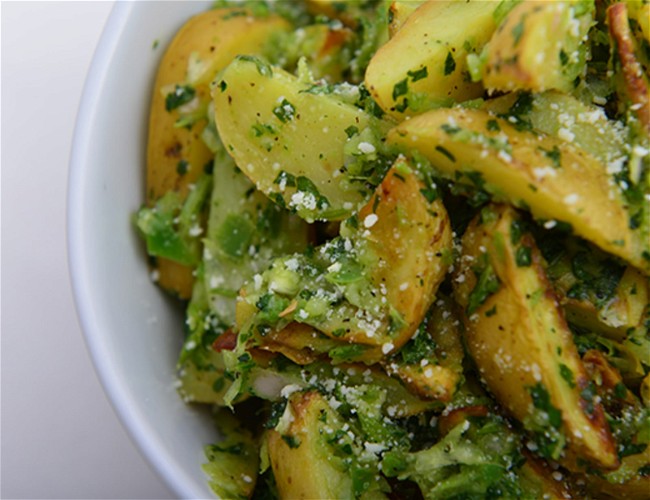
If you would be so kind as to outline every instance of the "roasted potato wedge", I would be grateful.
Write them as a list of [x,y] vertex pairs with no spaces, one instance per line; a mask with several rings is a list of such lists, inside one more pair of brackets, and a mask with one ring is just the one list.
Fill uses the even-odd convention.
[[593,22],[591,10],[587,2],[579,4],[572,2],[553,1],[549,2],[521,2],[511,10],[492,37],[487,45],[482,77],[483,83],[488,90],[511,91],[521,89],[536,91],[556,89],[568,92],[572,90],[574,79],[584,71],[587,54],[586,47],[582,42]]
[[[398,349],[411,338],[434,300],[435,294],[447,271],[452,241],[450,221],[441,200],[428,201],[422,194],[423,186],[405,160],[399,158],[395,166],[386,177],[369,203],[359,211],[358,217],[363,226],[362,236],[376,259],[376,265],[371,271],[371,281],[377,289],[385,286],[387,302],[398,312],[406,326],[392,339],[393,350]],[[412,249],[419,249],[416,254]]]
[[[273,68],[259,59],[238,58],[221,74],[213,92],[216,123],[223,142],[238,165],[258,188],[277,202],[285,205],[307,220],[340,220],[365,203],[373,191],[368,189],[364,172],[350,172],[344,154],[344,146],[353,133],[376,127],[384,131],[386,126],[360,109],[344,102],[333,95],[310,93],[312,86],[278,68]],[[362,142],[358,153],[370,155],[368,159],[376,159],[377,147],[369,142]]]
[[[280,30],[288,30],[289,24],[280,17],[272,16],[260,19],[234,14],[241,13],[241,8],[209,10],[190,19],[175,36],[165,53],[159,67],[154,86],[149,123],[149,133],[147,151],[147,199],[150,204],[169,190],[187,191],[187,187],[194,182],[207,162],[212,159],[212,153],[198,137],[206,121],[189,128],[174,126],[179,117],[178,108],[166,109],[172,107],[166,102],[170,93],[175,94],[174,86],[190,85],[193,90],[193,98],[184,104],[195,107],[206,106],[210,99],[209,83],[216,73],[225,67],[237,54],[259,54],[271,34]],[[186,173],[179,173],[178,164],[182,160],[187,161]],[[189,66],[190,70],[188,74],[188,60],[193,61]]]
[[426,110],[476,98],[482,95],[483,87],[469,78],[466,57],[469,52],[479,52],[496,28],[493,17],[493,13],[498,4],[490,1],[454,2],[431,1],[424,4],[411,14],[394,36],[376,52],[368,66],[365,77],[365,85],[379,105],[385,112],[399,120]]
[[[387,175],[373,197],[361,211],[342,225],[340,238],[332,240],[314,251],[314,257],[295,255],[277,260],[257,281],[246,286],[238,307],[237,321],[239,331],[259,330],[260,321],[266,333],[255,341],[263,346],[270,330],[281,330],[294,321],[307,324],[340,343],[339,347],[327,353],[337,362],[350,361],[375,362],[405,344],[417,329],[434,299],[435,293],[447,270],[447,258],[451,249],[451,231],[448,217],[441,200],[428,201],[420,191],[424,188],[404,159],[400,159]],[[420,251],[412,254],[413,247]]]
[[568,94],[557,91],[547,91],[541,93],[515,92],[484,101],[482,108],[494,114],[505,117],[518,128],[526,129],[530,128],[561,140],[569,142],[596,157],[606,168],[609,174],[619,173],[626,161],[626,150],[629,131],[619,122],[608,119],[603,109],[593,105],[588,105]]
[[[212,77],[237,54],[258,53],[272,32],[289,29],[288,23],[279,17],[273,16],[263,19],[254,19],[249,16],[233,15],[244,11],[233,8],[207,11],[190,19],[178,32],[167,49],[160,63],[154,86],[150,111],[147,150],[146,198],[149,207],[167,191],[174,190],[185,196],[188,189],[204,171],[204,166],[212,161],[213,154],[199,137],[207,121],[202,119],[188,127],[178,127],[179,107],[191,107],[193,112],[204,114],[210,99],[209,83]],[[159,286],[187,300],[191,294],[193,279],[191,267],[161,258],[156,263]],[[170,95],[186,101],[182,106],[168,105]],[[193,62],[188,73],[188,60]]]
[[471,223],[462,239],[461,265],[454,280],[455,296],[464,311],[465,338],[468,349],[488,387],[500,403],[532,433],[538,445],[538,452],[547,458],[561,459],[571,468],[577,457],[603,469],[613,469],[619,465],[614,442],[601,405],[588,395],[589,380],[542,266],[542,258],[530,234],[521,232],[521,220],[513,208],[506,206],[489,206]]
[[445,175],[458,181],[472,184],[512,203],[529,209],[537,219],[562,221],[571,224],[574,232],[605,250],[626,260],[650,275],[650,261],[645,258],[648,243],[629,228],[630,215],[627,211],[619,189],[614,185],[602,164],[586,152],[572,145],[548,136],[517,130],[514,125],[485,111],[461,108],[449,110],[433,110],[402,123],[388,133],[388,142],[408,149],[414,148],[430,160],[434,167]]
[[290,421],[283,433],[276,430],[269,431],[265,436],[270,460],[279,494],[281,498],[303,499],[328,498],[353,498],[352,479],[347,472],[343,458],[334,453],[334,449],[327,441],[333,441],[334,432],[343,427],[343,422],[331,408],[326,400],[318,392],[297,393],[290,397],[287,410],[291,416]]

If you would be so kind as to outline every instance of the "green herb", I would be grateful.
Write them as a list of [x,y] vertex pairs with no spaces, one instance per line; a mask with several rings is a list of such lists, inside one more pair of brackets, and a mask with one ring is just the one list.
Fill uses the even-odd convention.
[[491,265],[488,263],[483,270],[479,273],[477,282],[468,299],[467,314],[471,315],[494,293],[499,290],[500,284],[499,280]]
[[412,83],[425,78],[429,75],[428,74],[427,66],[423,66],[423,67],[417,70],[413,71],[408,71],[407,74],[411,79]]
[[400,112],[404,112],[409,106],[409,102],[407,98],[404,98],[400,103],[396,104],[395,109],[396,111]]
[[562,48],[559,53],[559,56],[560,62],[562,66],[566,66],[569,62],[569,58],[565,51]]
[[557,145],[554,145],[552,149],[548,150],[540,147],[539,149],[543,152],[544,156],[545,156],[551,160],[555,168],[561,168],[561,152]]
[[173,110],[191,101],[194,97],[196,92],[194,88],[188,85],[175,85],[174,90],[168,94],[165,99],[165,108],[168,112]]
[[294,119],[295,113],[295,108],[285,97],[279,105],[273,109],[273,113],[282,123],[286,123]]
[[359,134],[359,130],[358,127],[351,125],[345,129],[345,132],[348,138],[350,138],[354,136]]
[[429,203],[433,203],[439,196],[437,189],[435,187],[429,186],[430,187],[422,188],[420,191],[421,193]]
[[450,135],[454,135],[462,131],[459,127],[455,126],[446,123],[441,125],[441,129],[447,134]]
[[452,54],[450,50],[447,55],[444,66],[444,75],[446,76],[454,72],[456,68],[456,63]]
[[183,175],[184,175],[188,172],[189,168],[189,163],[188,161],[183,159],[178,162],[176,168],[177,173],[182,176]]
[[283,185],[289,187],[296,187],[296,179],[294,175],[283,170],[282,169],[274,181],[273,180],[274,184]]
[[501,129],[496,119],[489,119],[487,122],[487,129],[490,131],[495,131],[497,132],[501,130]]
[[456,162],[456,159],[452,153],[442,146],[438,145],[436,145],[435,150],[439,152],[445,156],[446,158],[452,162]]
[[260,321],[272,323],[277,322],[280,317],[280,313],[286,309],[289,304],[289,300],[274,293],[266,293],[259,298],[255,305],[259,311],[258,316]]
[[281,437],[290,448],[294,449],[299,447],[301,443],[300,439],[296,436],[288,435],[282,435]]
[[345,345],[331,349],[328,353],[334,364],[350,361],[354,361],[366,351],[368,347],[364,345],[358,344],[348,344],[350,345]]
[[524,246],[523,245],[517,248],[515,257],[516,263],[518,267],[527,267],[531,265],[532,261],[532,252],[530,247]]
[[566,381],[570,388],[574,388],[576,386],[573,373],[571,369],[566,365],[560,362],[559,367],[559,371],[562,378]]
[[434,354],[436,346],[435,342],[427,330],[428,317],[423,324],[419,327],[417,332],[402,348],[399,353],[404,364],[414,364],[419,363],[424,359],[430,358]]
[[323,209],[330,206],[329,200],[323,195],[319,191],[315,184],[308,178],[304,176],[300,176],[296,178],[296,185],[298,191],[305,192],[313,195],[316,199],[316,204],[319,209]]
[[524,22],[522,18],[512,29],[512,32],[511,32],[514,39],[514,46],[517,46],[524,32]]
[[272,125],[268,124],[255,123],[251,128],[252,132],[255,137],[260,137],[266,134],[270,134],[271,135],[276,133],[275,129]]
[[408,79],[404,79],[396,83],[393,88],[392,95],[393,100],[396,101],[398,97],[406,95],[408,91]]
[[644,452],[648,445],[647,443],[631,443],[627,444],[622,444],[619,448],[618,452],[619,458],[623,458],[627,456],[635,455],[640,454]]
[[255,64],[259,74],[263,76],[270,77],[274,74],[271,66],[268,63],[257,57],[248,55],[240,55],[235,58],[238,60],[249,62]]
[[553,406],[548,392],[542,383],[539,382],[533,386],[528,388],[533,404],[534,408],[540,412],[539,416],[536,420],[535,424],[541,428],[542,432],[537,434],[537,438],[541,441],[543,455],[548,457],[556,455],[559,451],[557,448],[561,441],[560,436],[548,431],[552,429],[557,431],[561,429],[562,425],[562,414],[560,410]]
[[619,399],[625,399],[627,395],[627,389],[624,383],[620,382],[619,382],[615,385],[614,390],[614,396]]

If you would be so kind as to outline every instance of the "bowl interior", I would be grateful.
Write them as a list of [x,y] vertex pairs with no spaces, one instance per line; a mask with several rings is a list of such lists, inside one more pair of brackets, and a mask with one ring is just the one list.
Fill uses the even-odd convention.
[[157,64],[174,34],[188,17],[209,7],[210,2],[117,2],[100,41],[87,80],[77,121],[70,168],[68,210],[69,259],[76,304],[88,347],[105,390],[125,426],[145,456],[171,488],[181,497],[207,498],[212,496],[200,466],[204,461],[203,446],[215,440],[215,432],[207,412],[190,408],[181,401],[174,386],[174,367],[182,340],[182,311],[151,283],[141,242],[133,228],[130,218],[144,200],[145,157],[148,111]]

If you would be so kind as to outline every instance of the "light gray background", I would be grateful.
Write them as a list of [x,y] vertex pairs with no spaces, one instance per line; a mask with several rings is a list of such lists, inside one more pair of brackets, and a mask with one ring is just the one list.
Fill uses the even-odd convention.
[[85,76],[102,29],[113,5],[109,2],[1,2],[0,6],[1,30],[1,288],[0,497],[5,498],[172,498],[172,494],[142,459],[118,421],[103,392],[91,364],[74,309],[67,264],[65,219],[68,163],[74,124]]

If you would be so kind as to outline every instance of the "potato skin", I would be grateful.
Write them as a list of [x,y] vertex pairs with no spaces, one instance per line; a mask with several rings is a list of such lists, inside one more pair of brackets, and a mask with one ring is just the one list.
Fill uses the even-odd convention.
[[[408,169],[406,161],[401,158],[387,175],[371,200],[359,213],[359,220],[363,223],[373,212],[378,221],[364,231],[364,237],[377,258],[377,266],[372,271],[372,282],[377,286],[386,285],[388,303],[400,313],[406,325],[392,341],[395,350],[405,344],[414,334],[435,298],[435,294],[449,267],[448,258],[452,244],[451,224],[446,210],[441,200],[428,201],[421,193],[423,187],[414,172],[399,173],[399,164]],[[402,217],[404,213],[408,214],[407,218]]]
[[[351,126],[360,131],[374,127],[387,131],[387,126],[355,106],[344,102],[335,96],[309,92],[312,86],[280,68],[272,68],[259,59],[236,59],[225,69],[212,93],[217,127],[227,151],[260,191],[297,211],[298,215],[308,221],[321,220],[342,220],[364,204],[373,192],[354,180],[344,170],[345,160],[344,147],[348,139],[347,131]],[[322,198],[299,196],[305,192],[299,191],[301,179],[311,183]],[[281,183],[278,176],[282,173],[292,176],[292,182]],[[327,201],[323,206],[322,197]]]
[[[210,101],[209,84],[214,75],[223,68],[238,54],[260,53],[271,32],[288,29],[288,24],[280,18],[254,19],[249,16],[228,16],[243,9],[215,9],[200,14],[188,20],[171,42],[160,63],[152,95],[147,152],[147,199],[150,204],[168,191],[175,190],[185,193],[189,184],[193,183],[202,172],[205,164],[212,159],[212,154],[198,136],[205,125],[204,121],[189,129],[173,127],[179,115],[177,111],[167,112],[165,105],[166,96],[163,90],[177,84],[189,83],[194,87],[200,103]],[[187,73],[188,61],[192,54],[198,55],[204,66],[203,73],[194,77],[195,81],[189,82]],[[180,160],[186,160],[191,166],[183,176],[177,172],[177,165]]]
[[[538,92],[550,89],[557,89],[567,92],[572,91],[572,81],[577,76],[571,64],[560,62],[559,54],[562,49],[575,54],[580,58],[584,58],[577,49],[581,33],[586,33],[591,17],[587,16],[577,19],[572,19],[572,7],[569,2],[522,2],[514,7],[508,14],[488,44],[486,67],[484,68],[483,81],[487,89],[507,91],[526,89]],[[571,21],[576,25],[571,27]]]
[[[604,166],[588,153],[566,142],[549,136],[517,130],[511,123],[481,110],[456,108],[430,111],[399,124],[388,133],[388,143],[409,149],[414,148],[426,156],[439,171],[462,182],[479,182],[481,188],[515,205],[528,208],[537,219],[562,221],[571,224],[575,233],[607,251],[623,259],[650,275],[650,262],[642,256],[649,243],[629,228],[629,216],[619,189],[613,186]],[[470,181],[472,175],[480,180]]]
[[[428,109],[455,101],[464,101],[482,96],[483,87],[469,78],[466,57],[469,48],[479,52],[496,28],[492,15],[497,4],[489,1],[455,2],[429,1],[412,12],[391,39],[379,49],[370,62],[365,75],[366,86],[381,108],[398,121],[422,111],[419,107],[423,106]],[[425,102],[416,106],[415,94]],[[408,102],[405,107],[404,94]]]
[[[582,394],[588,385],[589,380],[556,299],[542,267],[542,257],[529,234],[524,234],[515,246],[513,232],[519,218],[513,208],[506,206],[491,206],[489,213],[484,212],[471,223],[463,238],[463,249],[460,268],[454,281],[456,300],[464,308],[465,338],[468,349],[487,385],[498,401],[516,418],[524,423],[533,417],[534,404],[532,388],[541,386],[547,393],[551,407],[543,411],[560,411],[559,430],[565,437],[567,444],[562,462],[568,467],[576,470],[576,457],[585,460],[602,469],[613,469],[619,465],[614,442],[601,405],[596,401],[587,401]],[[472,297],[476,296],[477,282],[476,267],[481,262],[492,269],[499,285],[482,302],[472,308]],[[526,266],[518,260],[519,248],[528,248],[529,259]]]
[[[174,127],[179,115],[177,110],[167,111],[165,104],[165,90],[188,82],[188,61],[193,53],[203,62],[203,73],[195,75],[191,84],[195,90],[196,107],[205,106],[210,99],[209,83],[214,74],[221,69],[238,53],[258,53],[272,31],[288,29],[288,23],[280,18],[254,19],[249,16],[228,16],[243,9],[215,9],[197,15],[188,20],[175,36],[163,56],[159,66],[153,89],[150,111],[147,150],[146,185],[146,204],[152,206],[159,197],[172,190],[177,191],[185,196],[190,185],[203,173],[205,165],[212,160],[213,154],[199,137],[206,124],[206,120],[200,120],[189,129]],[[190,267],[160,258],[157,263],[158,282],[160,286],[183,299],[190,298],[194,278]],[[178,167],[180,161],[188,162],[185,174],[179,174]]]

